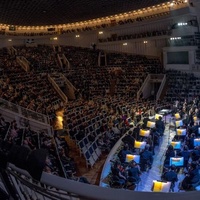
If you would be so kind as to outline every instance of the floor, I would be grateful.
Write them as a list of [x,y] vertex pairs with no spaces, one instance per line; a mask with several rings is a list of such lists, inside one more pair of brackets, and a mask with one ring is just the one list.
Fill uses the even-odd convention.
[[[175,132],[173,129],[174,124],[173,126],[171,115],[168,115],[165,117],[166,127],[164,135],[160,141],[160,145],[155,148],[155,152],[154,161],[151,169],[147,172],[143,172],[141,176],[141,181],[138,186],[135,190],[144,192],[147,191],[151,191],[153,182],[153,180],[160,180],[161,178],[162,166],[164,159],[164,155],[168,145],[175,134]],[[69,136],[65,136],[65,138],[70,148],[70,156],[73,157],[77,164],[77,172],[74,176],[82,176],[86,177],[88,181],[92,184],[99,185],[100,177],[103,166],[106,160],[107,155],[105,154],[101,156],[101,157],[94,166],[93,168],[87,168],[86,165],[84,157],[80,155],[80,154],[79,150],[74,141],[69,138]],[[56,114],[58,114],[57,121],[55,124],[55,129],[62,129],[62,112],[60,112]],[[175,188],[175,192],[178,192],[178,188],[179,182],[183,180],[184,175],[181,173],[179,173],[178,176],[179,181],[176,183]]]

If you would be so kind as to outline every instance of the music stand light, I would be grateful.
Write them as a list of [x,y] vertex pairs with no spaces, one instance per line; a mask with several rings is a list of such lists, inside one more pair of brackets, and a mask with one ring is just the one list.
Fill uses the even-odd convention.
[[147,127],[150,128],[154,128],[155,126],[155,122],[147,121]]
[[176,113],[175,116],[176,119],[180,119],[180,114],[178,113]]
[[149,137],[150,133],[150,130],[148,130],[140,129],[139,135],[145,137]]

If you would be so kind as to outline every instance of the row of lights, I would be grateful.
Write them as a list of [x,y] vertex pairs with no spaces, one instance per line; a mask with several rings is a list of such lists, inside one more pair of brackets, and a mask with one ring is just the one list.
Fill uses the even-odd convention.
[[174,37],[170,38],[170,40],[180,40],[182,38],[180,37]]
[[[123,42],[123,46],[127,46],[129,44],[125,42],[124,44]],[[143,41],[144,44],[147,44],[149,42],[147,41]]]
[[[54,37],[49,39],[52,41],[57,41],[59,39],[56,37]],[[126,42],[121,45],[126,46],[129,44]],[[143,41],[144,44],[147,44],[149,42],[147,41]],[[8,39],[8,42],[12,42],[12,39]],[[81,36],[79,35],[74,36],[77,38],[78,38]],[[170,39],[171,39],[171,38],[170,37]]]
[[186,23],[178,23],[178,26],[186,26],[187,25],[187,21]]
[[[173,5],[177,2],[175,1],[171,1],[173,2],[167,2],[162,4],[158,4],[158,5],[145,8],[136,10],[126,13],[113,15],[101,18],[94,19],[86,21],[77,22],[75,23],[58,25],[42,26],[14,26],[19,30],[45,30],[48,28],[57,28],[55,29],[70,28],[83,27],[93,25],[101,24],[101,23],[109,21],[110,23],[110,20],[116,20],[125,19],[134,15],[137,15],[146,12],[148,12],[157,8],[165,8],[169,6],[175,6]],[[10,29],[8,28],[14,25],[0,24],[0,28],[5,29]],[[187,3],[187,0],[184,0],[184,3]]]

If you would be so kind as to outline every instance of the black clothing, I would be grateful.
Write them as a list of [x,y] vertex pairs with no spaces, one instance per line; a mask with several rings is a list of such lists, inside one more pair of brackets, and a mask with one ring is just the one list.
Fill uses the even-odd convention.
[[140,172],[138,168],[139,167],[131,167],[128,171],[128,176],[136,179],[136,181],[139,181],[140,179],[139,174],[140,176]]
[[163,121],[159,119],[160,120],[157,120],[155,125],[157,129],[157,131],[161,134],[159,135],[163,136],[165,130],[165,126]]
[[140,162],[141,166],[140,164],[141,170],[142,171],[146,171],[146,167],[148,166],[151,167],[153,160],[153,153],[147,150],[143,151],[140,155]]
[[177,174],[175,171],[171,170],[163,174],[162,178],[166,181],[174,182],[178,181]]

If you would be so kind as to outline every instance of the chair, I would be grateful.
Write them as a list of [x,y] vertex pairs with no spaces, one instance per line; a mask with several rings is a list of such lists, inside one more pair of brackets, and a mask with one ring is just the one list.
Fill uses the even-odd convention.
[[110,187],[113,188],[124,188],[125,184],[125,181],[124,180],[119,178],[119,177],[115,175],[111,175],[111,177],[109,183]]
[[78,142],[78,144],[80,152],[80,157],[82,153],[83,154],[87,149],[87,146],[85,144],[83,140],[82,140]]
[[96,163],[95,162],[94,158],[90,155],[89,151],[85,151],[84,154],[84,156],[86,160],[87,169],[88,167],[89,166],[94,167],[92,166]]
[[126,189],[134,188],[133,189],[133,190],[137,189],[138,191],[138,184],[140,183],[141,179],[137,179],[134,177],[128,177],[126,185]]
[[96,141],[95,140],[92,144],[92,146],[94,150],[98,157],[100,157],[102,153],[101,150],[97,145]]
[[90,156],[92,156],[95,162],[98,160],[98,157],[93,148],[92,145],[91,145],[88,150],[90,154]]

